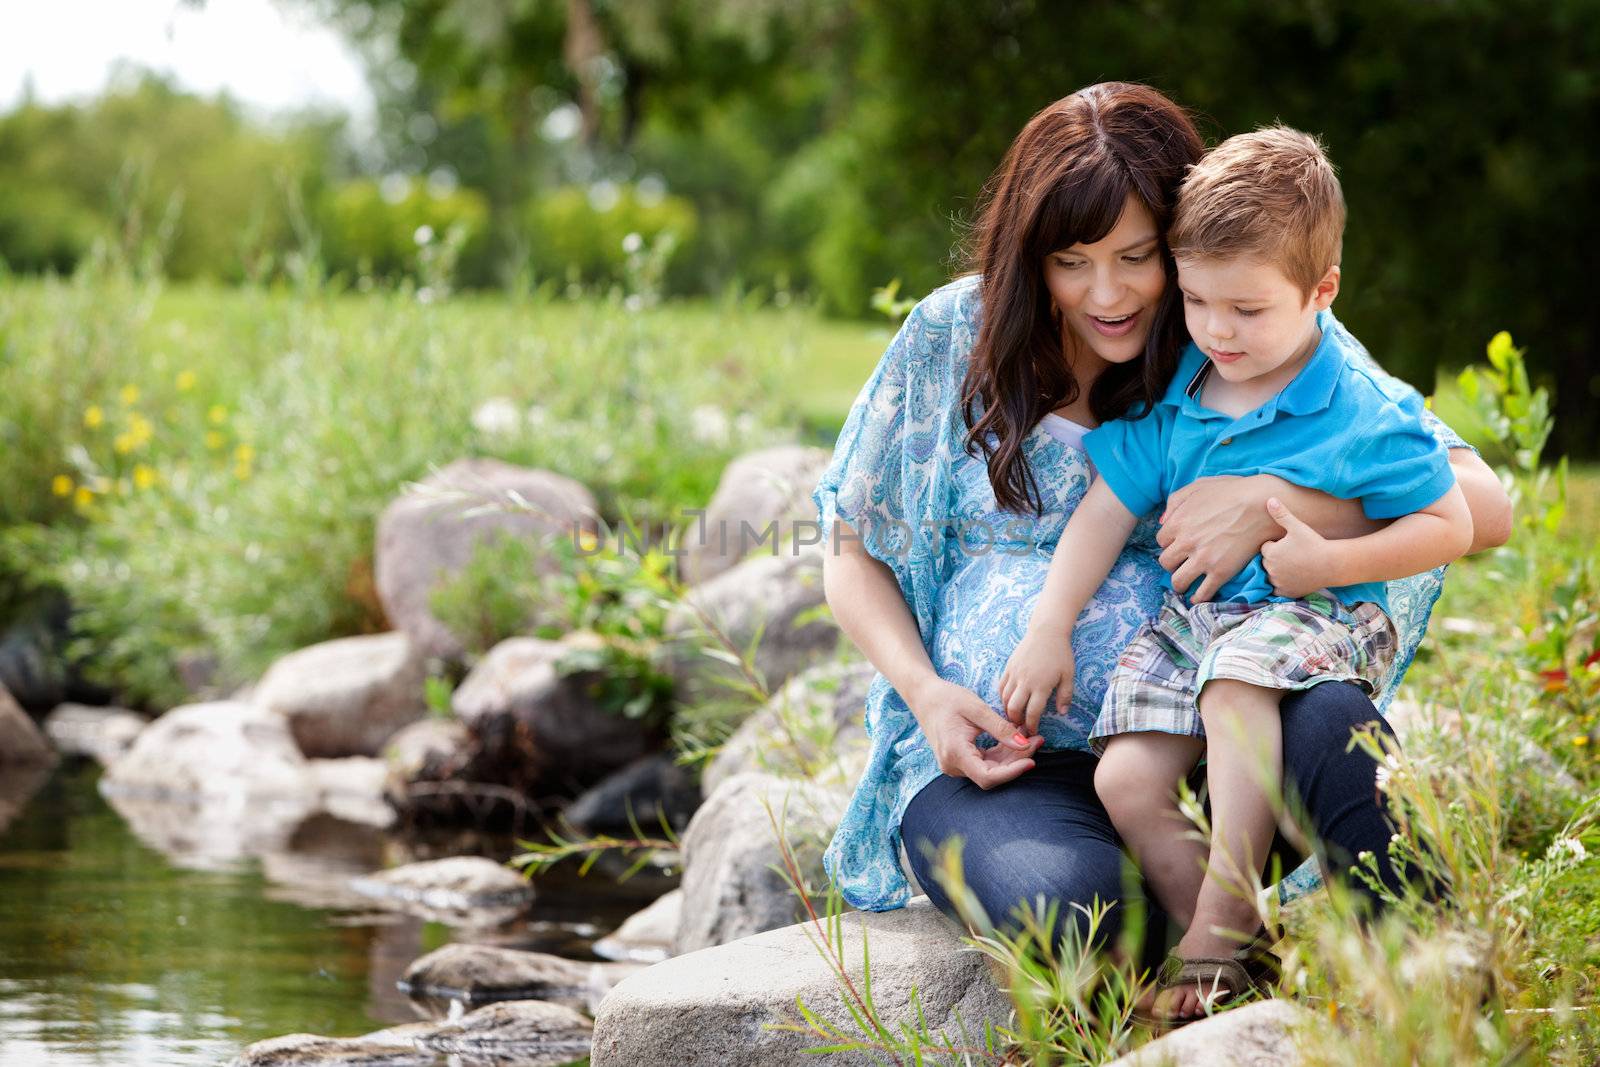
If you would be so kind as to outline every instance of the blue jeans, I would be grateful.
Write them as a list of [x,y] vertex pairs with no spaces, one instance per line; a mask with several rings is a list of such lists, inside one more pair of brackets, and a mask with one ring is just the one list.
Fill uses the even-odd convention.
[[[1039,897],[1060,902],[1057,937],[1069,921],[1087,936],[1087,916],[1069,905],[1100,900],[1114,905],[1096,935],[1103,945],[1115,941],[1126,910],[1123,845],[1093,787],[1096,757],[1080,751],[1040,753],[1035,769],[1004,785],[985,792],[968,779],[940,776],[918,793],[905,810],[901,825],[907,855],[920,885],[936,906],[954,918],[956,912],[934,876],[931,853],[952,836],[961,838],[965,882],[993,922],[1005,928],[1019,902],[1030,905]],[[1335,874],[1346,871],[1358,852],[1370,851],[1380,858],[1380,870],[1389,888],[1399,888],[1403,878],[1387,863],[1387,846],[1394,828],[1377,799],[1375,760],[1360,748],[1347,751],[1352,730],[1377,719],[1381,732],[1394,736],[1364,692],[1351,682],[1325,682],[1307,690],[1286,694],[1281,704],[1285,793],[1298,798],[1323,850],[1323,870]],[[1304,860],[1280,837],[1274,849],[1286,872]],[[1360,881],[1349,882],[1375,908],[1379,901]],[[1152,915],[1152,930],[1160,929],[1165,917]]]

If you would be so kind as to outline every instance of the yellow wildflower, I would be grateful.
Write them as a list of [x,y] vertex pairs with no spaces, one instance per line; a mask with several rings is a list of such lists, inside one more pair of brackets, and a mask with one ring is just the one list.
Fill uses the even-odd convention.
[[212,430],[205,434],[204,441],[207,448],[213,450],[217,450],[223,447],[225,443],[225,437],[220,431]]
[[63,474],[57,474],[52,481],[52,490],[55,496],[64,497],[72,493],[74,485],[73,480],[70,476]]
[[114,440],[114,448],[117,453],[124,455],[133,451],[137,444],[131,435],[127,433],[117,434]]
[[248,464],[253,460],[255,453],[253,447],[247,443],[240,443],[236,449],[234,455],[239,464],[244,465]]
[[192,389],[197,384],[197,375],[191,370],[184,370],[177,375],[175,383],[178,390],[186,392]]
[[239,480],[247,480],[251,477],[252,471],[250,465],[245,462],[241,462],[235,465],[234,473]]
[[141,445],[149,441],[153,433],[153,426],[149,419],[136,412],[130,415],[128,431],[136,446]]
[[593,552],[599,547],[599,539],[593,532],[586,530],[580,530],[577,537],[578,543],[581,549],[585,552]]
[[142,490],[148,489],[154,486],[157,480],[157,475],[154,469],[142,463],[136,465],[133,471],[133,483],[136,488]]
[[104,420],[104,414],[102,408],[97,405],[92,405],[85,410],[84,417],[84,425],[91,429],[97,428],[103,424]]
[[1574,746],[1581,747],[1588,745],[1590,740],[1587,735],[1577,735],[1572,738],[1572,743]]
[[228,414],[227,409],[221,405],[214,405],[209,409],[208,418],[211,423],[215,425],[221,425],[227,420]]
[[75,503],[81,507],[85,507],[92,503],[93,499],[93,492],[86,486],[80,486],[75,490],[74,497]]
[[120,398],[125,405],[132,405],[136,403],[140,396],[140,390],[136,385],[128,384],[123,386],[119,392]]

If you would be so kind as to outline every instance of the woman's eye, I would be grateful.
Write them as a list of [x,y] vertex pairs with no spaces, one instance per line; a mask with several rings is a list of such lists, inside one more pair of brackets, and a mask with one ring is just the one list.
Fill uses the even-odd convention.
[[1079,261],[1072,261],[1056,259],[1055,263],[1058,268],[1070,270],[1078,268],[1081,264]]
[[1132,265],[1140,265],[1150,260],[1154,253],[1148,252],[1143,254],[1126,256],[1124,258],[1126,262]]

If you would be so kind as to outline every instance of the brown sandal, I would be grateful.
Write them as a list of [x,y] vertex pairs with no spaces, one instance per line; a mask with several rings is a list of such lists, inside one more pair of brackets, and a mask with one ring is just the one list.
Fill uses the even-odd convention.
[[[1157,995],[1166,990],[1191,985],[1199,987],[1208,1007],[1228,1005],[1232,1001],[1250,994],[1268,996],[1281,977],[1281,960],[1266,948],[1265,937],[1259,937],[1228,957],[1198,957],[1185,959],[1174,954],[1167,957],[1156,976],[1155,989]],[[1207,1016],[1178,1018],[1149,1011],[1134,1010],[1135,1021],[1158,1030],[1176,1029]]]

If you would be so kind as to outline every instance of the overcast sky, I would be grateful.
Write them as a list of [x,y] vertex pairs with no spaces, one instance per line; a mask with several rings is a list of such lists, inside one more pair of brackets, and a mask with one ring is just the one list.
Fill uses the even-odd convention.
[[174,75],[182,87],[207,94],[223,90],[259,110],[270,111],[314,105],[368,115],[373,105],[359,58],[336,32],[319,24],[298,7],[281,7],[272,0],[209,0],[202,9],[170,0],[0,0],[0,112],[15,106],[29,77],[37,97],[48,103],[92,96],[103,90],[114,62],[122,57]]

